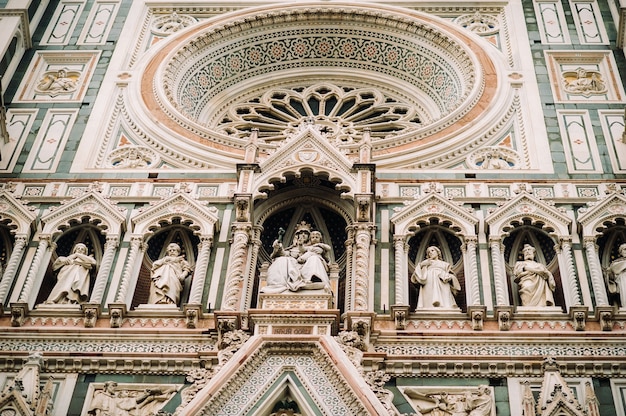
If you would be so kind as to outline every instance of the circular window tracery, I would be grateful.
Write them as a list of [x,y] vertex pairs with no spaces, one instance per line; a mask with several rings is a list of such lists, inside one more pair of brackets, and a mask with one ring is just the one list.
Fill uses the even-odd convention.
[[281,140],[296,132],[302,123],[309,122],[321,126],[320,131],[337,143],[351,143],[360,139],[365,130],[370,130],[372,138],[383,137],[417,128],[422,124],[422,115],[418,114],[417,106],[386,94],[379,90],[372,88],[341,87],[330,83],[320,83],[307,87],[278,88],[270,90],[261,96],[252,97],[244,102],[230,106],[215,128],[219,131],[238,137],[248,137],[252,129],[258,129],[260,136],[267,142]]

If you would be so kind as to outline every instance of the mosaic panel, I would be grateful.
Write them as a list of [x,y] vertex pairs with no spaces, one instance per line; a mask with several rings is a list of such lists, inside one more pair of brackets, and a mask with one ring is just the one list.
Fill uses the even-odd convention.
[[612,51],[544,51],[548,69],[548,73],[551,83],[553,95],[556,102],[624,102],[626,96],[623,87]]
[[77,44],[94,45],[101,45],[106,43],[108,35],[111,29],[119,7],[119,1],[97,1],[92,7],[86,23],[80,36]]
[[32,197],[44,196],[43,195],[45,189],[45,186],[25,186],[23,193],[23,196]]
[[539,0],[534,0],[534,7],[542,43],[547,44],[570,44],[571,42],[567,28],[567,24],[562,4],[560,1],[552,0],[545,1]]
[[604,139],[606,144],[614,173],[626,173],[626,124],[624,118],[624,111],[620,110],[599,110],[598,112],[602,127]]
[[218,195],[218,191],[219,187],[217,186],[200,186],[202,187],[198,187],[198,197],[202,198],[205,197],[213,197]]
[[156,196],[164,198],[169,197],[172,193],[175,187],[171,186],[155,186],[152,192],[152,196]]
[[72,127],[78,113],[79,109],[50,109],[47,113],[25,164],[24,172],[53,172],[58,164]]
[[577,187],[577,193],[578,197],[585,198],[596,198],[598,195],[598,188],[596,187]]
[[400,186],[399,188],[400,196],[405,197],[418,197],[420,194],[420,188],[411,186],[410,187],[404,186]]
[[508,198],[510,195],[510,191],[509,187],[489,187],[489,196],[491,197],[504,198]]
[[554,196],[554,189],[551,187],[533,187],[533,192],[536,197],[541,198],[553,198]]
[[444,192],[446,197],[449,198],[460,198],[465,197],[465,187],[444,187]]
[[115,197],[121,197],[128,196],[130,193],[130,187],[128,186],[111,186],[110,189],[110,196]]
[[602,167],[599,153],[588,112],[574,110],[570,111],[562,110],[557,112],[564,148],[569,173],[602,173]]
[[51,20],[50,21],[41,41],[41,45],[67,45],[70,40],[84,6],[84,1],[66,1],[60,1]]
[[596,1],[580,0],[570,0],[570,6],[578,36],[578,39],[581,44],[592,45],[605,45],[609,44],[608,36],[602,18],[601,12]]

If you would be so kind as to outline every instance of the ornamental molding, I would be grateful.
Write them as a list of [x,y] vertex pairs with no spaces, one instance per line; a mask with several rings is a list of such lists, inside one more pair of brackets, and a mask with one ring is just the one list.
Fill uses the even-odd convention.
[[510,229],[515,227],[515,222],[523,222],[524,219],[529,219],[534,223],[541,223],[544,229],[552,229],[551,233],[559,237],[565,237],[570,235],[569,227],[572,220],[568,217],[560,210],[556,208],[551,204],[530,194],[523,189],[518,195],[505,202],[500,206],[492,211],[485,219],[485,223],[489,225],[489,236],[504,236]]
[[176,217],[183,221],[181,222],[190,221],[189,227],[197,235],[212,236],[217,231],[218,225],[217,209],[214,207],[206,207],[201,203],[193,199],[185,193],[178,192],[164,200],[156,202],[151,206],[145,210],[139,213],[132,218],[133,228],[133,233],[140,235],[151,235],[156,230],[162,227],[162,222],[171,223]]
[[42,233],[51,235],[61,232],[63,228],[71,227],[72,220],[81,223],[82,218],[89,217],[93,223],[94,219],[100,222],[96,225],[104,234],[111,235],[120,235],[124,229],[126,217],[126,209],[118,206],[113,202],[105,198],[98,192],[93,190],[68,202],[62,202],[60,206],[56,206],[49,209],[42,215],[41,220],[44,225]]
[[586,208],[582,208],[578,211],[580,215],[578,221],[582,228],[582,235],[588,237],[601,235],[601,230],[607,229],[607,223],[615,223],[618,218],[626,218],[626,196],[615,191],[596,202],[588,203]]
[[419,224],[423,222],[429,224],[431,218],[438,218],[440,223],[448,222],[451,223],[450,228],[467,237],[476,235],[476,227],[479,221],[471,209],[463,208],[460,203],[453,202],[449,199],[445,198],[436,192],[431,192],[422,198],[408,203],[405,207],[401,207],[389,220],[394,227],[394,234],[399,235],[412,235],[420,228]]
[[9,220],[9,227],[13,233],[20,235],[28,235],[31,227],[34,227],[34,222],[36,215],[26,204],[26,203],[17,199],[11,192],[5,191],[0,191],[0,221]]

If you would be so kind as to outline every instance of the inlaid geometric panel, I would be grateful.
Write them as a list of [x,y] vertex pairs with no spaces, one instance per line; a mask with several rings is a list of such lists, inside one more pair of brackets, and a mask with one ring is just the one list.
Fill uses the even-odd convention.
[[78,113],[78,109],[50,109],[45,117],[34,144],[30,152],[24,168],[22,172],[53,172],[56,168],[59,162],[72,127]]
[[78,44],[95,45],[101,45],[106,43],[108,35],[111,29],[119,8],[119,1],[98,1],[92,5],[91,10],[84,27],[79,38]]
[[582,0],[570,0],[570,7],[577,31],[579,43],[589,45],[608,45],[609,41],[600,10],[596,1]]
[[599,110],[598,112],[602,126],[604,139],[610,156],[613,173],[626,173],[626,130],[625,115],[623,110]]
[[1,156],[0,165],[0,171],[5,171],[12,172],[30,131],[31,127],[35,120],[38,110],[34,109],[9,109],[7,112],[7,128],[9,135],[9,143],[3,143],[0,138],[0,152]]
[[41,45],[65,45],[69,44],[71,37],[79,19],[81,13],[84,7],[84,1],[60,1],[50,22],[49,23],[41,41]]
[[559,0],[534,0],[534,7],[542,43],[547,44],[569,44],[571,43],[562,4]]
[[562,110],[557,112],[568,169],[569,173],[602,173],[602,168],[599,153],[588,112],[583,110]]

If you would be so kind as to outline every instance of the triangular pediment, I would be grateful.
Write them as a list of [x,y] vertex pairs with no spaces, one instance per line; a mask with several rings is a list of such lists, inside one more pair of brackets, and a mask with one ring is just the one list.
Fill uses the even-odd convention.
[[10,391],[0,395],[0,413],[8,409],[15,411],[15,413],[10,413],[16,416],[30,416],[34,414],[30,409],[29,405],[19,391],[15,390]]
[[54,234],[61,227],[70,226],[70,221],[75,220],[80,223],[83,218],[88,217],[93,221],[97,220],[99,228],[104,229],[108,235],[117,235],[121,234],[122,228],[125,223],[125,217],[126,209],[118,206],[106,199],[98,192],[91,191],[60,206],[52,208],[42,216],[42,222],[44,225],[44,233]]
[[464,235],[476,235],[476,226],[479,220],[471,211],[436,193],[430,193],[423,197],[418,199],[399,209],[390,219],[391,223],[394,224],[395,234],[405,235],[414,232],[419,227],[419,223],[424,222],[428,223],[431,218],[437,218],[439,223],[450,222],[452,227]]
[[312,171],[313,175],[321,174],[328,176],[328,180],[337,184],[343,190],[352,195],[356,188],[355,184],[356,176],[352,171],[353,163],[336,147],[326,138],[312,126],[308,126],[275,149],[260,163],[261,173],[255,182],[254,191],[258,193],[273,189],[273,182],[282,182],[287,175],[299,176],[303,170]]
[[[240,349],[182,411],[181,415],[196,415],[227,416],[261,414],[269,414],[273,407],[285,394],[287,389],[303,414],[326,415],[350,415],[387,414],[386,410],[334,339],[328,336],[304,336],[296,339],[276,336],[257,336],[249,339]],[[259,409],[268,410],[268,413],[259,413]]]
[[580,216],[578,221],[582,226],[583,230],[582,234],[585,236],[590,236],[595,235],[597,228],[605,228],[601,225],[608,221],[614,221],[617,217],[626,218],[626,196],[617,193],[613,193],[605,198],[592,204],[586,208],[581,208],[579,211]]
[[28,234],[29,229],[33,226],[36,215],[10,193],[3,190],[0,194],[0,220],[8,219],[10,220],[9,227],[16,227],[15,232],[18,234]]
[[505,233],[505,229],[515,222],[521,222],[526,218],[530,219],[533,223],[539,223],[543,224],[544,228],[552,228],[557,235],[562,236],[570,235],[569,225],[572,221],[567,215],[556,208],[551,204],[524,191],[513,198],[507,201],[488,215],[484,221],[489,225],[490,235],[501,235]]
[[175,218],[179,218],[184,222],[188,222],[191,229],[198,235],[213,235],[215,231],[218,220],[216,208],[203,205],[196,200],[184,193],[176,193],[168,198],[154,204],[133,217],[134,231],[135,234],[144,234],[151,233],[163,223],[172,223]]

